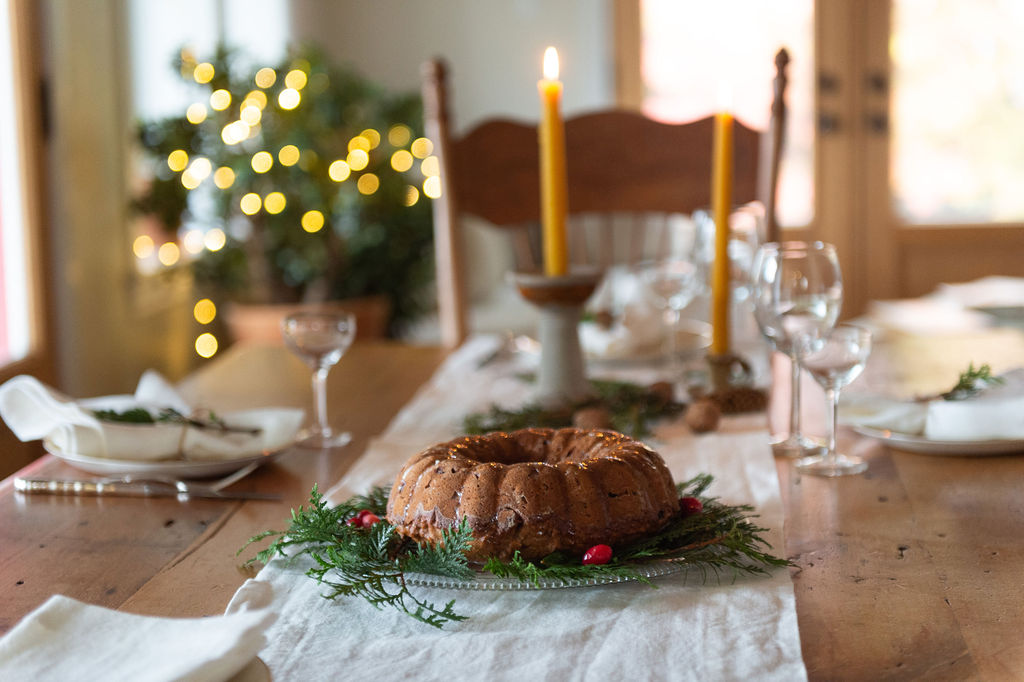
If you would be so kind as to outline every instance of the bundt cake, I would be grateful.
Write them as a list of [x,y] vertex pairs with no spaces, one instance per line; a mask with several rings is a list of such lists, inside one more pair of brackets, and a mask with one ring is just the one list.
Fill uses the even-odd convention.
[[517,549],[526,560],[537,560],[555,551],[582,552],[596,544],[615,545],[642,537],[663,527],[678,509],[677,493],[672,477],[660,456],[645,445],[614,431],[540,428],[463,437],[428,448],[409,459],[393,484],[387,506],[387,519],[402,534],[418,541],[438,541],[442,532],[466,519],[474,535],[468,559],[480,562],[491,556],[509,560]]

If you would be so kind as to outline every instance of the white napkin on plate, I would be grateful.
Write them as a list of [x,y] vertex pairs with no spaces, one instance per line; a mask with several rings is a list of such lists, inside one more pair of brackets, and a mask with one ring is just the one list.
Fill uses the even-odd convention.
[[849,393],[843,396],[839,419],[844,423],[890,430],[904,434],[925,436],[928,440],[945,441],[975,441],[1024,439],[1024,368],[1019,368],[1001,375],[1004,384],[988,387],[975,396],[964,400],[950,400],[938,399],[925,402],[898,401],[868,394]]
[[273,612],[264,608],[237,611],[228,615],[202,618],[161,618],[124,613],[85,603],[56,594],[21,621],[0,640],[0,679],[44,681],[89,680],[132,680],[136,682],[179,680],[218,682],[229,679],[249,663],[266,644],[264,632],[277,617]]
[[23,441],[46,439],[50,445],[65,453],[85,456],[140,461],[152,461],[183,457],[190,460],[213,460],[241,458],[284,447],[293,440],[304,418],[304,411],[294,408],[271,408],[224,413],[217,416],[228,425],[259,429],[258,433],[223,432],[170,423],[131,424],[98,420],[92,412],[97,409],[124,410],[141,407],[156,415],[165,408],[171,408],[186,416],[194,411],[160,373],[150,370],[143,374],[134,395],[115,395],[76,401],[28,375],[19,375],[0,386],[0,415],[18,438]]

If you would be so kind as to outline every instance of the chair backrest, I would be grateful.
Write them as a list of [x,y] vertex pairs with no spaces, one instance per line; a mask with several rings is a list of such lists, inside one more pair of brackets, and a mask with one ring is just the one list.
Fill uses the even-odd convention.
[[[628,229],[637,232],[653,224],[649,215],[689,214],[710,204],[714,122],[711,117],[684,124],[665,124],[626,110],[610,110],[573,117],[565,121],[570,223],[570,260],[608,264],[612,256],[612,231],[625,220]],[[439,317],[442,344],[453,347],[466,338],[468,301],[465,289],[464,259],[459,231],[462,214],[475,215],[500,228],[515,229],[517,260],[523,268],[539,262],[536,232],[540,214],[537,126],[503,119],[488,120],[457,139],[451,132],[447,66],[441,59],[423,64],[423,91],[426,130],[439,161],[442,191],[433,204]],[[765,206],[769,240],[776,238],[775,198],[785,113],[784,96],[788,58],[783,49],[776,58],[777,69],[770,131],[759,132],[737,121],[734,131],[734,205],[760,200]],[[604,236],[587,242],[577,224],[585,225],[590,217],[613,216],[596,227]],[[639,234],[628,242],[634,251],[625,260],[640,259],[646,238]]]

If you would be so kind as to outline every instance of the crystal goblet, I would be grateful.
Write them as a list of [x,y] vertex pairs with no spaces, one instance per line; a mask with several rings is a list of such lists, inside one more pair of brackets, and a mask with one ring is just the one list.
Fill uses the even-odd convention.
[[752,268],[752,283],[755,317],[762,334],[775,349],[786,354],[791,362],[791,398],[788,436],[772,443],[773,451],[780,456],[801,457],[821,450],[821,444],[802,435],[800,423],[800,338],[821,336],[834,327],[840,311],[843,290],[840,267],[835,249],[832,245],[820,242],[795,242],[767,243],[758,248]]
[[808,338],[804,340],[803,366],[825,390],[829,405],[827,420],[827,449],[824,454],[807,457],[797,461],[796,467],[801,473],[831,477],[861,473],[867,468],[867,464],[862,458],[838,453],[836,449],[836,431],[840,390],[855,380],[862,372],[871,349],[871,335],[867,330],[853,325],[840,325],[820,339]]
[[310,311],[292,314],[282,319],[282,334],[288,348],[313,370],[312,379],[313,398],[315,419],[312,425],[300,432],[298,445],[311,448],[341,447],[351,441],[351,433],[334,430],[329,424],[327,414],[326,381],[329,371],[341,358],[354,340],[356,329],[355,315],[345,312],[324,312]]

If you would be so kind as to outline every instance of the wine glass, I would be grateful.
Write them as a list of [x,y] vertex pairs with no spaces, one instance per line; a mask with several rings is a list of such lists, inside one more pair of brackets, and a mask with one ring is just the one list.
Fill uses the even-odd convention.
[[664,351],[669,360],[671,373],[674,378],[678,372],[678,358],[680,350],[678,341],[679,329],[683,309],[687,307],[699,291],[698,268],[694,262],[686,259],[674,258],[643,263],[637,267],[637,273],[648,297],[662,312],[663,325],[665,329],[665,344]]
[[836,431],[840,390],[852,382],[861,374],[871,349],[871,335],[866,329],[846,324],[838,326],[822,338],[804,338],[803,366],[825,390],[829,405],[827,424],[827,450],[825,454],[811,456],[798,460],[795,466],[802,473],[829,477],[861,473],[867,468],[867,463],[860,457],[841,454],[836,452]]
[[800,371],[801,339],[819,338],[834,327],[840,311],[843,290],[839,263],[834,246],[821,242],[770,242],[759,247],[752,266],[752,282],[755,318],[762,334],[775,349],[788,355],[792,366],[789,435],[785,438],[772,443],[773,451],[780,456],[799,457],[821,451],[821,444],[802,435],[800,424]]
[[298,445],[313,448],[341,447],[351,440],[351,433],[335,431],[329,425],[327,416],[326,383],[330,368],[337,364],[354,340],[356,329],[355,317],[350,313],[340,312],[298,312],[282,319],[282,333],[287,346],[307,365],[313,369],[312,381],[315,419],[314,424],[300,432]]

